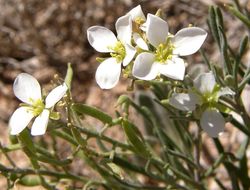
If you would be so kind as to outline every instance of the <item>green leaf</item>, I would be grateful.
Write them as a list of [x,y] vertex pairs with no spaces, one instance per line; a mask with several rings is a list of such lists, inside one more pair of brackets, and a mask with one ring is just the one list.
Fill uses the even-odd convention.
[[220,40],[219,36],[217,23],[216,21],[216,17],[215,8],[212,6],[210,6],[209,9],[209,16],[208,20],[209,26],[213,36],[219,47],[220,47]]
[[135,152],[144,157],[149,157],[150,155],[150,154],[142,136],[138,129],[137,130],[136,126],[131,123],[127,120],[124,119],[122,123],[123,128],[128,140],[129,140],[129,143],[134,147],[135,151]]
[[226,7],[229,11],[229,12],[235,16],[240,20],[249,28],[250,28],[250,21],[247,17],[247,16],[243,14],[233,6],[226,6]]
[[80,133],[76,128],[72,127],[71,130],[71,131],[73,135],[73,136],[79,144],[83,147],[85,147],[87,143],[85,139],[82,137]]
[[248,44],[249,39],[247,35],[241,40],[241,41],[239,49],[239,53],[238,54],[240,59],[241,59],[245,52],[246,52]]
[[39,169],[40,167],[38,163],[36,153],[36,149],[34,145],[28,130],[26,129],[25,129],[19,134],[18,138],[21,143],[23,147],[23,150],[30,160],[34,169]]
[[85,104],[73,104],[72,107],[72,109],[78,113],[83,114],[85,114],[93,117],[103,122],[104,123],[112,124],[112,117],[109,116],[109,115],[94,107],[89,106]]
[[215,8],[216,20],[217,26],[222,28],[224,30],[223,20],[223,16],[221,11],[219,7],[217,7]]
[[48,163],[54,165],[60,166],[64,166],[69,164],[73,162],[72,161],[71,159],[59,160],[54,158],[50,158],[46,156],[42,155],[38,155],[40,156],[37,156],[37,160],[42,161],[40,162]]
[[116,105],[117,106],[121,106],[121,107],[125,114],[126,112],[128,114],[129,113],[129,109],[130,103],[131,101],[129,97],[125,95],[121,95],[118,99]]
[[71,66],[71,63],[68,63],[68,67],[65,79],[65,82],[69,90],[71,89],[71,84],[73,76],[73,70]]
[[124,179],[124,176],[122,175],[122,171],[120,167],[117,165],[113,163],[107,163],[107,164],[114,174],[118,175],[120,178],[120,179]]
[[221,47],[221,53],[223,56],[224,65],[225,73],[223,74],[232,74],[232,66],[228,53],[228,45],[226,36],[223,29],[220,27],[218,28]]
[[23,145],[28,148],[31,153],[35,155],[36,153],[36,149],[33,142],[28,130],[26,129],[25,129],[19,134],[18,139],[21,141],[22,145]]
[[123,95],[119,96],[119,97],[117,101],[116,106],[119,106],[125,103],[126,103],[130,102],[130,98],[126,95]]
[[27,175],[23,177],[17,182],[19,183],[26,186],[36,186],[41,184],[41,180],[39,176],[33,175]]

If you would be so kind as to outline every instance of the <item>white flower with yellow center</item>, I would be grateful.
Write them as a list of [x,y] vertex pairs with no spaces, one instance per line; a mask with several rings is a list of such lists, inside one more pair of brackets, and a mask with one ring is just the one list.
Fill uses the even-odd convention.
[[149,42],[153,47],[153,52],[144,52],[140,54],[136,57],[134,65],[132,70],[132,74],[137,78],[144,80],[151,80],[156,78],[160,74],[164,75],[170,78],[177,80],[183,80],[185,72],[185,67],[184,60],[178,57],[183,56],[190,55],[198,51],[207,36],[207,32],[200,28],[196,27],[190,27],[182,29],[175,34],[174,36],[169,34],[168,26],[167,22],[157,16],[148,13],[146,24],[146,36]]
[[145,31],[145,28],[146,18],[144,14],[140,5],[138,5],[127,13],[127,14],[131,16],[133,23],[133,32],[132,36],[134,41],[137,46],[143,50],[148,50],[148,45],[143,38],[143,31]]
[[102,89],[109,89],[114,87],[118,82],[120,77],[122,65],[126,66],[130,63],[134,56],[136,52],[135,48],[131,46],[132,26],[132,21],[130,15],[126,15],[119,18],[116,23],[116,30],[118,35],[117,39],[113,32],[106,28],[101,26],[93,26],[87,29],[87,37],[90,44],[96,51],[103,53],[110,53],[111,57],[107,58],[101,63],[97,69],[95,77],[98,84]]
[[212,72],[208,72],[210,73],[205,73],[198,76],[194,81],[194,88],[190,89],[188,93],[174,93],[169,100],[169,104],[178,109],[184,111],[193,111],[199,106],[201,110],[200,124],[203,130],[208,133],[209,137],[218,137],[219,133],[220,133],[224,130],[225,122],[224,118],[219,111],[221,107],[218,103],[220,97],[224,95],[234,95],[234,93],[231,89],[227,87],[223,88],[219,87],[215,80],[215,78]]
[[38,82],[34,77],[30,75],[25,73],[20,73],[14,81],[13,88],[15,96],[23,102],[19,108],[15,111],[11,117],[9,122],[10,132],[11,135],[16,135],[23,131],[24,129],[30,122],[34,117],[36,117],[33,124],[31,128],[31,134],[35,136],[36,135],[42,135],[45,133],[50,116],[51,113],[54,106],[65,94],[68,88],[65,83],[62,85],[58,86],[49,93],[44,102],[42,98],[41,88]]

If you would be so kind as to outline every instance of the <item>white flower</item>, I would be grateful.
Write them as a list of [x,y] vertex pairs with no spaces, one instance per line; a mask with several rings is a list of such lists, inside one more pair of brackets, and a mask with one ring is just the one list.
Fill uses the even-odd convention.
[[148,52],[144,52],[138,55],[135,61],[134,66],[132,72],[135,77],[144,80],[150,80],[155,79],[157,75],[162,74],[170,78],[178,80],[183,80],[185,72],[185,65],[183,59],[179,58],[179,56],[183,56],[190,55],[196,52],[200,48],[204,41],[207,35],[207,32],[200,28],[196,27],[191,27],[185,28],[179,31],[173,36],[169,34],[168,26],[167,22],[160,18],[152,14],[148,14],[146,24],[146,35],[149,42],[155,49],[154,53]]
[[16,135],[23,131],[23,130],[30,122],[34,117],[36,117],[32,126],[31,130],[31,134],[35,136],[36,135],[42,135],[45,133],[51,112],[53,107],[65,94],[68,88],[65,83],[62,85],[58,86],[49,93],[45,100],[45,105],[42,98],[41,88],[37,80],[32,76],[26,73],[20,73],[14,81],[13,88],[15,96],[19,99],[24,103],[15,111],[11,117],[9,122],[10,132],[11,135]]
[[109,89],[114,87],[118,83],[121,71],[122,65],[127,66],[131,61],[135,55],[136,51],[131,45],[132,27],[132,21],[130,15],[126,15],[119,18],[116,23],[117,39],[113,32],[108,29],[104,27],[98,26],[93,26],[87,29],[87,37],[90,44],[96,51],[103,53],[110,53],[111,57],[106,59],[101,63],[97,69],[95,77],[98,84],[102,89]]
[[129,11],[127,14],[130,15],[133,21],[139,23],[142,21],[146,21],[146,18],[144,14],[140,5],[137,6]]
[[133,31],[133,36],[132,34],[133,39],[137,46],[144,50],[148,50],[148,46],[144,39],[143,39],[142,35],[142,31],[145,31],[145,28],[146,18],[144,14],[140,5],[138,5],[127,13],[129,15],[130,15],[134,24],[132,25],[134,26]]
[[225,121],[223,117],[219,111],[217,107],[217,103],[220,96],[227,95],[234,95],[234,93],[229,87],[221,88],[216,84],[215,78],[212,72],[208,72],[210,73],[205,73],[198,76],[194,81],[194,89],[189,91],[187,94],[183,93],[174,93],[169,100],[169,104],[178,109],[184,111],[194,111],[197,105],[203,108],[203,112],[200,119],[200,124],[203,130],[207,132],[209,136],[214,137],[218,137],[219,133],[224,130]]

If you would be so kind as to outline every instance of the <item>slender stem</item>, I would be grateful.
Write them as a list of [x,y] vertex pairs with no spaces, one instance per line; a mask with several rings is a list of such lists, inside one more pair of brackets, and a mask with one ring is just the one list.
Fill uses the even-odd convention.
[[12,159],[10,157],[7,152],[2,145],[1,141],[0,144],[0,148],[2,152],[10,163],[15,169],[16,165]]
[[[194,153],[194,159],[196,166],[199,166],[197,167],[200,168],[200,147],[201,135],[201,131],[199,126],[198,126],[199,124],[197,123],[197,129],[195,135]],[[201,178],[200,176],[200,172],[199,169],[195,168],[197,169],[194,170],[194,177],[196,182],[200,182]]]
[[[66,174],[66,173],[55,172],[46,170],[38,170],[39,174],[43,175],[48,176],[54,177],[58,179],[68,179],[80,181],[85,183],[85,182],[89,181],[89,178],[84,177],[77,175],[76,175],[69,173]],[[37,172],[36,170],[30,169],[10,168],[3,166],[5,165],[0,164],[0,171],[4,173],[8,173],[19,174],[23,175],[36,174]]]
[[[232,188],[234,190],[240,190],[237,177],[237,169],[232,163],[228,161],[224,161],[223,164],[226,169],[229,176],[231,180]],[[224,149],[221,143],[220,144],[220,140],[216,138],[217,139],[213,139],[217,149],[219,153],[224,154]]]
[[238,110],[240,111],[240,115],[241,115],[243,120],[245,124],[248,128],[249,131],[250,129],[250,118],[246,111],[244,106],[242,102],[242,100],[240,94],[236,94],[235,96],[235,100],[237,104],[237,106],[236,104]]
[[132,150],[132,147],[130,145],[122,143],[104,135],[89,129],[78,126],[75,126],[80,132],[85,134],[89,136],[87,137],[95,137],[110,143],[113,145],[129,150]]

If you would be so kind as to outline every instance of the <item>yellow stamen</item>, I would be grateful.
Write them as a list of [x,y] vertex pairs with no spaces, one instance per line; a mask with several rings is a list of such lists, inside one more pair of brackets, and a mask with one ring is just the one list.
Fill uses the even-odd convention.
[[165,40],[167,41],[164,43],[159,44],[157,48],[156,47],[155,56],[155,60],[158,62],[163,64],[167,62],[165,61],[172,59],[173,54],[174,46],[171,41],[171,37],[169,37]]
[[117,63],[118,63],[122,62],[126,55],[126,51],[124,45],[121,43],[123,42],[117,41],[115,45],[113,47],[109,47],[110,51],[111,50],[115,52],[110,53],[111,57],[116,58]]

